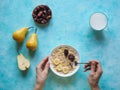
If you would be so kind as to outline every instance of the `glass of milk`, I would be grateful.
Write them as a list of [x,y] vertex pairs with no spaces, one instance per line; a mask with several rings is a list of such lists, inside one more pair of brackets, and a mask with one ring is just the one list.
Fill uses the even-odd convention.
[[103,13],[95,13],[91,15],[90,20],[90,25],[92,29],[97,30],[97,31],[104,30],[107,25],[107,18],[105,14]]

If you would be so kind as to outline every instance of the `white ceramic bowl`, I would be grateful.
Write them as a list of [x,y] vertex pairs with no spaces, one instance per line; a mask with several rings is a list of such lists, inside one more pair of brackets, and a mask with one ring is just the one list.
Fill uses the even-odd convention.
[[[53,72],[55,74],[61,77],[69,77],[75,74],[78,70],[80,66],[79,64],[72,72],[67,74],[63,74],[58,72],[53,68],[53,63],[52,65],[51,61],[49,57],[50,67],[50,68]],[[68,45],[62,45],[58,46],[54,49],[53,50],[51,53],[52,54],[53,51],[60,47],[69,47],[73,49],[77,52],[78,60],[78,62],[80,62],[79,58],[79,54],[76,49],[75,49],[72,47]],[[51,57],[51,55],[49,56]]]
[[105,14],[103,13],[95,13],[91,15],[90,20],[90,26],[95,30],[99,31],[104,29],[107,25],[107,18]]

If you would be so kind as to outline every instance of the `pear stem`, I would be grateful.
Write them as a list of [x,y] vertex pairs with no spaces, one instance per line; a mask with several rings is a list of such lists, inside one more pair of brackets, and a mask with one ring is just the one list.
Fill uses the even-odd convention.
[[35,30],[35,35],[37,32],[37,27]]
[[20,54],[19,49],[18,47],[17,50],[18,56]]
[[32,27],[28,27],[28,29],[35,28],[31,26]]

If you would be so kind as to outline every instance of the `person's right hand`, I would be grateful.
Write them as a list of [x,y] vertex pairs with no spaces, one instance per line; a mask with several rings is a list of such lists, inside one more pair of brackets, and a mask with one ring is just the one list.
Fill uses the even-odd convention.
[[103,73],[102,68],[100,64],[100,62],[93,60],[94,61],[90,61],[88,65],[87,63],[84,67],[85,68],[85,72],[89,70],[91,70],[88,80],[89,83],[92,90],[99,90],[99,85],[98,85],[100,77],[101,77],[102,73]]

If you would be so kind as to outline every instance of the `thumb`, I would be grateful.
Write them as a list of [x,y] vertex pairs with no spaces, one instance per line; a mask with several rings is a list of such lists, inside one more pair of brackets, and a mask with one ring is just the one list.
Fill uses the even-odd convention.
[[95,62],[91,62],[91,74],[94,74],[95,73],[95,69],[96,68],[95,64],[96,66]]
[[45,73],[49,73],[48,72],[50,66],[50,63],[48,61],[45,66],[44,71]]

